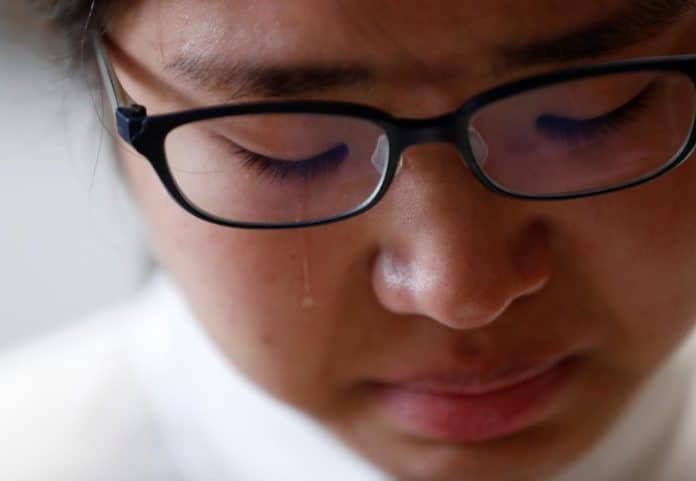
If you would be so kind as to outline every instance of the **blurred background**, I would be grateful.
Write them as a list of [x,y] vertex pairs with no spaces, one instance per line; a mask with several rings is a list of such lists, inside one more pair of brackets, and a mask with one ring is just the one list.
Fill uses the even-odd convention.
[[143,282],[152,266],[135,210],[118,178],[110,141],[100,122],[100,102],[79,72],[68,69],[60,39],[41,29],[39,23],[15,2],[0,0],[0,350],[77,321],[95,311],[128,296]]

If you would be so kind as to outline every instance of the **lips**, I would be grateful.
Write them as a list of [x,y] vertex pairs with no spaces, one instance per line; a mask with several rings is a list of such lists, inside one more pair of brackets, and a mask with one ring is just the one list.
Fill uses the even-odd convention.
[[547,371],[560,362],[559,360],[545,362],[508,364],[485,370],[445,370],[433,371],[429,374],[425,374],[406,377],[386,383],[398,388],[418,392],[446,395],[475,396],[484,394],[507,388],[535,378]]
[[376,384],[377,397],[386,417],[390,423],[413,435],[436,441],[460,443],[480,442],[510,435],[540,422],[571,378],[579,362],[577,357],[566,356],[542,361],[508,363],[485,369],[461,369],[435,370],[428,373],[402,377]]

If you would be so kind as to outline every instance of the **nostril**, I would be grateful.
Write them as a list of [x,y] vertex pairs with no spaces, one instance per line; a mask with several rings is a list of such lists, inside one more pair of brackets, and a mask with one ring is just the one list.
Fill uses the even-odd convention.
[[507,299],[497,303],[492,303],[489,305],[484,305],[479,302],[473,302],[459,306],[456,316],[451,324],[454,327],[473,329],[484,327],[493,322],[504,313],[512,302],[512,299]]
[[537,293],[545,287],[551,277],[551,250],[548,230],[543,223],[538,222],[529,226],[523,233],[513,251],[513,256],[517,273],[522,283],[519,296],[527,296]]

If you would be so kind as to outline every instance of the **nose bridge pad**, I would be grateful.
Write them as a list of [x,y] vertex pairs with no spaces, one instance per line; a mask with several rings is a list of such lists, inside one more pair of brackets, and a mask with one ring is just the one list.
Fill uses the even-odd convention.
[[379,175],[383,177],[387,169],[389,156],[390,156],[390,148],[389,141],[386,134],[381,134],[379,138],[374,152],[371,159],[373,165],[379,174]]
[[486,164],[490,153],[489,148],[485,140],[479,131],[474,127],[470,125],[468,134],[469,136],[469,142],[473,153],[478,165],[482,167]]

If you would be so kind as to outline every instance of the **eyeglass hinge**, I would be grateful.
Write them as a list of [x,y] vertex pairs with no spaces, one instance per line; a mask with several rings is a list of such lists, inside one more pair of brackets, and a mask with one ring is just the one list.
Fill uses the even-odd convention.
[[143,129],[144,120],[147,118],[147,113],[144,107],[137,105],[131,105],[133,106],[120,107],[116,110],[117,130],[119,135],[128,143],[133,143],[135,139],[139,136]]

